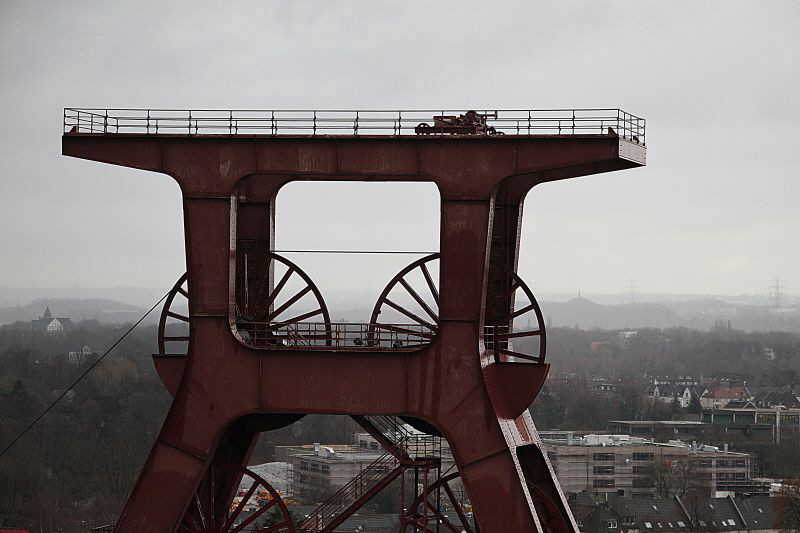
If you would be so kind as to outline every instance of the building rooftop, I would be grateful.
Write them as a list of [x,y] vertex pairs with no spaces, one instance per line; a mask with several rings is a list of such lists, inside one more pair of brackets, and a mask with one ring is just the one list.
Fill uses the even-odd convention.
[[312,457],[316,460],[337,461],[371,461],[379,457],[385,453],[384,449],[374,450],[365,450],[350,446],[337,446],[321,445],[315,443],[313,447],[303,446],[303,450],[291,455],[295,457]]
[[671,440],[665,443],[655,442],[651,439],[642,438],[625,435],[599,434],[589,434],[582,437],[577,437],[566,439],[561,439],[543,438],[543,442],[550,445],[584,447],[598,447],[649,446],[680,448],[688,448],[691,452],[720,453],[724,453],[728,455],[735,455],[748,456],[746,453],[727,451],[723,448],[715,446],[690,444],[679,440]]
[[735,498],[727,497],[703,499],[695,503],[694,508],[689,501],[677,497],[666,499],[639,499],[609,494],[605,500],[595,500],[587,493],[581,493],[571,504],[578,517],[584,521],[584,526],[594,510],[613,509],[621,518],[630,517],[635,518],[637,530],[643,532],[720,531],[740,531],[744,530],[773,531],[778,527],[775,499],[765,495],[745,498]]
[[705,412],[712,413],[734,412],[751,413],[755,412],[774,413],[777,411],[800,414],[800,408],[788,408],[781,406],[777,406],[773,407],[763,407],[765,408],[753,407],[740,408],[734,407],[724,407],[720,409],[704,410]]
[[706,423],[698,421],[675,420],[671,421],[652,420],[642,421],[638,420],[634,421],[628,420],[609,420],[608,423],[620,424],[624,424],[632,426],[650,426],[654,425],[671,426],[696,426],[705,425]]

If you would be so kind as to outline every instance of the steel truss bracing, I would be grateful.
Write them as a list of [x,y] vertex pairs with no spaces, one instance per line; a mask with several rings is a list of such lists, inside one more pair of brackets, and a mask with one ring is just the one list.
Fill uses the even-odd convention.
[[[160,377],[175,399],[114,531],[125,533],[145,531],[331,531],[392,482],[414,490],[400,515],[403,531],[465,530],[486,533],[514,531],[564,532],[577,530],[527,410],[547,377],[546,340],[541,310],[517,268],[523,200],[531,187],[544,182],[643,166],[646,154],[643,119],[617,110],[498,111],[374,112],[243,112],[67,109],[62,144],[65,155],[168,174],[178,182],[183,193],[187,268],[167,299],[159,326],[159,353],[153,355]],[[304,271],[275,251],[275,198],[280,186],[293,180],[434,181],[441,195],[440,252],[411,263],[386,285],[367,324],[333,324],[321,291]],[[308,413],[349,414],[387,450],[384,456],[298,525],[278,493],[245,468],[258,434],[291,424]],[[398,419],[420,430],[416,439],[446,439],[456,470],[442,471],[441,458],[412,444]],[[244,525],[241,479],[252,479],[257,492],[270,495],[258,516]]]

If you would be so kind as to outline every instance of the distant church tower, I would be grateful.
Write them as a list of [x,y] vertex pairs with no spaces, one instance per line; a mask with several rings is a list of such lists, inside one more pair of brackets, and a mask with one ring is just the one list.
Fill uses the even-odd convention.
[[72,324],[70,318],[60,317],[57,318],[52,315],[48,305],[43,315],[40,316],[38,320],[31,320],[32,329],[37,332],[49,335],[60,335],[64,333],[66,329],[71,328]]

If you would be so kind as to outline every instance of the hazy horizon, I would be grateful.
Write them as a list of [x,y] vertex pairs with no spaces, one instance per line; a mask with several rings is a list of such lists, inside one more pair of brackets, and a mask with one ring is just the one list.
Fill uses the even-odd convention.
[[[105,299],[142,307],[148,307],[157,301],[170,287],[61,287],[0,287],[0,308],[11,308],[18,304],[23,307],[40,300],[82,300]],[[538,301],[563,302],[580,297],[605,304],[649,303],[692,301],[707,299],[716,299],[732,303],[746,303],[754,305],[773,305],[774,295],[767,293],[718,294],[710,293],[670,293],[636,292],[632,295],[626,291],[610,292],[583,290],[574,293],[568,290],[545,290],[535,290],[535,295]],[[374,290],[331,290],[323,292],[323,297],[341,306],[351,307],[360,304],[370,304],[377,295],[381,287]],[[788,305],[799,305],[800,295],[783,293],[783,302]]]
[[[706,2],[683,5],[613,1],[598,3],[426,3],[378,4],[363,1],[239,3],[237,11],[222,5],[142,2],[131,4],[81,2],[43,4],[11,0],[0,4],[0,94],[7,126],[0,131],[0,165],[1,283],[13,287],[136,286],[169,288],[185,268],[180,188],[166,176],[60,156],[62,109],[68,106],[279,109],[450,108],[526,109],[615,106],[647,119],[648,167],[541,185],[527,195],[519,273],[537,291],[625,293],[632,281],[640,293],[767,294],[777,273],[784,280],[783,292],[800,293],[800,251],[796,244],[800,225],[797,135],[800,124],[800,71],[796,66],[798,2]],[[278,246],[288,248],[437,250],[438,195],[407,184],[309,184],[288,187],[278,196]],[[323,291],[364,287],[374,291],[409,261],[409,257],[323,260],[307,257],[303,265]]]

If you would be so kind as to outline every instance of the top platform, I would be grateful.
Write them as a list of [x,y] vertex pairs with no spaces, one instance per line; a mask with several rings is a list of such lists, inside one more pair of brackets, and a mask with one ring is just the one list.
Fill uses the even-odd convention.
[[376,136],[432,137],[549,136],[617,135],[627,142],[645,146],[646,120],[619,109],[461,110],[238,110],[116,109],[64,108],[63,128],[64,134],[75,134],[171,136],[317,136],[355,137]]

